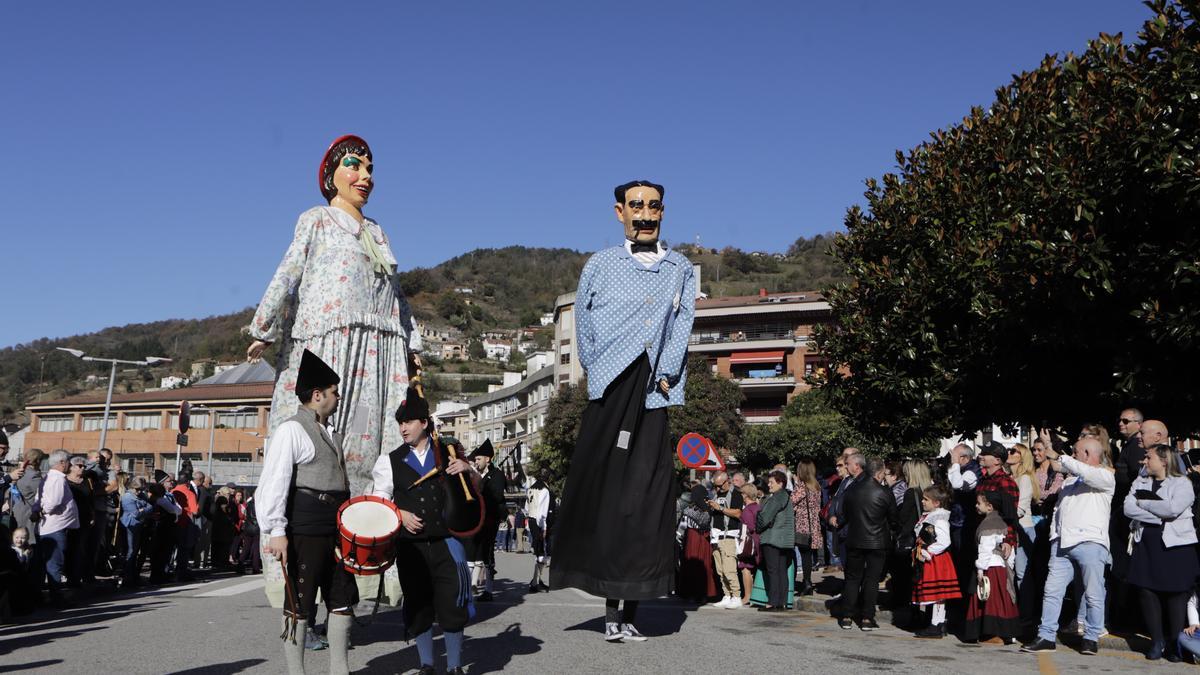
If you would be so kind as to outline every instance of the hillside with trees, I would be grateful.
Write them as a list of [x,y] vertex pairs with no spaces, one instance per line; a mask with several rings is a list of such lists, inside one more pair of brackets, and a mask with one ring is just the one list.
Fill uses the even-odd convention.
[[[58,338],[42,338],[28,343],[0,349],[0,422],[22,422],[24,405],[36,398],[49,399],[72,395],[105,384],[108,368],[70,357],[54,347],[67,346],[105,357],[136,360],[149,356],[164,356],[174,360],[170,365],[122,373],[117,391],[135,391],[158,386],[160,378],[170,375],[188,376],[198,361],[228,362],[242,359],[250,340],[240,330],[251,321],[252,307],[229,314],[198,319],[175,319],[109,328],[94,333]],[[498,249],[477,249],[428,268],[417,268],[401,273],[401,282],[418,318],[431,326],[455,328],[470,338],[489,330],[538,325],[541,315],[552,311],[556,297],[575,289],[581,269],[590,254],[572,250],[514,246]],[[691,259],[702,264],[703,291],[711,295],[748,295],[766,287],[768,291],[820,289],[839,279],[834,259],[827,252],[831,234],[797,239],[786,254],[746,253],[730,247],[720,251],[686,245],[678,248]],[[499,375],[498,365],[469,363],[456,365],[455,371]],[[434,391],[452,390],[448,380],[429,383]],[[472,348],[483,349],[477,340],[471,340]],[[264,357],[273,361],[273,348]],[[439,370],[434,359],[431,375]],[[89,374],[99,378],[88,383]],[[548,347],[548,339],[538,341]]]

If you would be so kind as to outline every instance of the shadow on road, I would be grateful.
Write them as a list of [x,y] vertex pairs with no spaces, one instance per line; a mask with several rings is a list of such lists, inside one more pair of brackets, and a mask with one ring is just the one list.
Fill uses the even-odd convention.
[[[515,656],[532,654],[541,650],[542,640],[522,634],[520,623],[514,623],[505,628],[500,634],[491,637],[473,638],[468,635],[464,643],[463,661],[470,673],[477,674],[503,671]],[[411,641],[404,649],[375,658],[367,664],[366,672],[403,672],[416,670],[420,666],[415,643]],[[445,646],[439,634],[435,639],[434,645],[435,663],[445,665]]]
[[29,670],[34,670],[40,668],[47,667],[62,663],[62,659],[47,660],[18,664],[12,663],[0,664],[0,672],[11,672]]
[[[639,607],[635,624],[639,631],[649,637],[656,637],[677,634],[687,619],[687,612],[696,610],[697,606],[693,604],[660,604],[656,602],[650,605],[644,604]],[[600,614],[595,618],[564,628],[565,631],[590,631],[603,635],[605,628],[605,623],[602,609]]]
[[[66,617],[58,617],[51,621],[43,621],[30,625],[19,625],[7,627],[0,631],[0,638],[9,638],[0,643],[0,655],[9,653],[31,642],[42,644],[57,641],[102,629],[115,620],[155,609],[162,602],[152,602],[128,607],[101,607],[83,609]],[[90,624],[104,624],[87,627]]]
[[268,659],[258,658],[248,659],[221,664],[213,664],[185,670],[170,671],[170,675],[220,675],[226,673],[234,673],[241,672],[255,666],[265,663]]

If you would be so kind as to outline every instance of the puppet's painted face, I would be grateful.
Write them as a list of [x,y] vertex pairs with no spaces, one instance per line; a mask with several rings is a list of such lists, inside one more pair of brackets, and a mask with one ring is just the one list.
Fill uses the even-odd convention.
[[625,237],[634,242],[647,244],[657,242],[660,236],[660,229],[664,208],[661,194],[655,188],[646,186],[635,186],[626,191],[624,203],[615,204],[615,211],[618,218],[623,224]]
[[338,165],[334,173],[333,183],[337,193],[333,200],[341,200],[359,210],[366,204],[373,187],[373,165],[370,158],[362,155],[352,154],[347,154],[339,160]]

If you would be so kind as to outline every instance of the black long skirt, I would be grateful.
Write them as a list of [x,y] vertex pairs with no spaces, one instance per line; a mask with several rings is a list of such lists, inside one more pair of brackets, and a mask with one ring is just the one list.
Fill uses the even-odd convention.
[[[609,599],[641,600],[667,596],[672,592],[674,581],[674,468],[669,445],[666,409],[645,410],[644,403],[651,372],[648,358],[643,354],[609,385],[601,399],[591,401],[585,411],[553,533],[551,571],[551,588],[573,587]],[[621,430],[632,431],[628,450],[617,447]]]

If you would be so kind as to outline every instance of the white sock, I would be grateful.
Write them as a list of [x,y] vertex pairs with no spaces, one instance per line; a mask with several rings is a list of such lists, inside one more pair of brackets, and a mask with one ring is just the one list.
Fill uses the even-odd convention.
[[944,623],[946,618],[946,609],[944,603],[937,603],[933,605],[931,617],[931,623],[936,626]]
[[330,613],[327,622],[327,638],[329,643],[330,661],[330,675],[349,675],[348,663],[349,636],[351,625],[351,615]]
[[[296,626],[296,639],[294,645],[290,637],[283,640],[283,647],[289,675],[304,675],[304,660],[305,642],[307,627],[307,620],[299,620]],[[284,617],[284,627],[287,627],[288,618]]]

